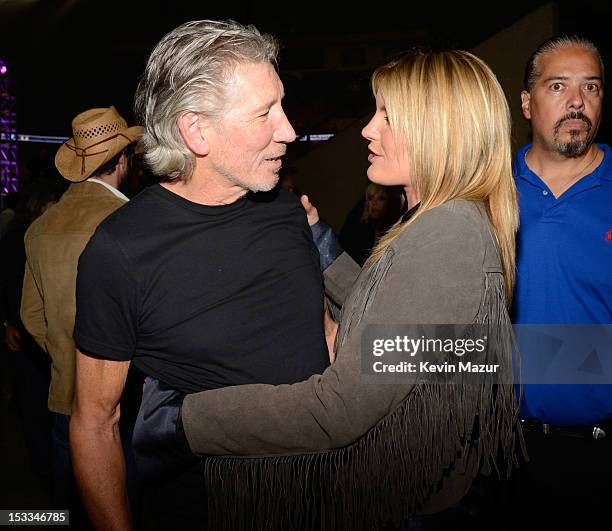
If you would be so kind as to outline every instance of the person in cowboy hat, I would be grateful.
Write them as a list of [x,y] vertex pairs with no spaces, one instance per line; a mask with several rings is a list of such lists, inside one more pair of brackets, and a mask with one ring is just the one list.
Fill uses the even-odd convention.
[[[142,135],[142,127],[129,127],[113,106],[106,108],[90,109],[76,116],[72,122],[73,136],[60,147],[55,158],[55,164],[61,175],[71,183],[59,202],[32,223],[25,236],[25,243],[27,260],[22,296],[21,315],[25,327],[43,349],[49,353],[52,361],[52,375],[47,404],[53,416],[54,507],[74,507],[78,513],[70,455],[68,431],[75,385],[75,369],[76,349],[73,337],[75,314],[75,288],[79,256],[100,222],[111,213],[126,203],[129,199],[117,189],[128,174],[130,154],[133,145]],[[71,524],[78,515],[73,512],[71,516]]]

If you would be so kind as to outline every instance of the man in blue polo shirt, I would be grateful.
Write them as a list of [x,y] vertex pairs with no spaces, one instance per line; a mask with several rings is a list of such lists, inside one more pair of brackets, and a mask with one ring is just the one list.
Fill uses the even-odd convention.
[[517,279],[514,303],[514,315],[523,359],[524,395],[521,411],[530,461],[519,474],[520,498],[515,506],[517,518],[529,514],[530,522],[580,525],[604,523],[603,512],[612,497],[612,387],[599,351],[587,346],[605,327],[581,326],[612,324],[612,150],[607,145],[593,143],[601,120],[603,93],[603,66],[601,56],[593,43],[575,35],[550,38],[536,50],[527,64],[524,90],[521,95],[523,115],[532,123],[532,142],[519,150],[514,161],[514,170],[519,196],[520,218],[517,253]]

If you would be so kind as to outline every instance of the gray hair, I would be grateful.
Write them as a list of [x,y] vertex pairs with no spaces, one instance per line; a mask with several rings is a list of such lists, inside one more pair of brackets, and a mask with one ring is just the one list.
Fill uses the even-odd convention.
[[596,45],[590,40],[578,35],[558,35],[550,38],[544,41],[533,53],[527,63],[524,76],[524,90],[530,92],[541,73],[539,66],[539,62],[542,57],[551,52],[566,48],[575,47],[582,48],[593,52],[599,60],[602,78],[604,74],[604,66],[601,54]]
[[233,21],[219,21],[204,20],[187,22],[165,35],[152,51],[135,94],[135,111],[145,130],[142,140],[145,153],[144,158],[153,173],[169,181],[190,180],[195,164],[195,156],[185,145],[180,134],[177,121],[180,115],[186,112],[199,113],[212,118],[220,116],[224,108],[224,92],[233,70],[238,64],[256,62],[276,64],[279,45],[275,38],[261,33],[252,25],[245,26]]

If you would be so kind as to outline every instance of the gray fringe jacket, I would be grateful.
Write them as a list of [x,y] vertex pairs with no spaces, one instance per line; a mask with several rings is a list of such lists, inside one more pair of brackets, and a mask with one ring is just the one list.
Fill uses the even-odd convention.
[[[456,324],[481,323],[498,330],[510,330],[500,258],[483,205],[458,199],[424,213],[393,241],[381,259],[373,266],[362,271],[344,305],[337,340],[337,359],[323,374],[293,385],[244,385],[187,395],[182,406],[182,422],[191,450],[197,455],[254,457],[210,457],[204,461],[204,475],[209,495],[209,524],[216,529],[374,529],[417,512],[436,512],[452,505],[465,494],[478,472],[504,459],[508,474],[515,461],[516,442],[521,441],[514,385],[438,385],[408,383],[400,385],[363,383],[361,376],[361,335],[367,324]],[[507,335],[495,362],[512,363],[511,338]]]

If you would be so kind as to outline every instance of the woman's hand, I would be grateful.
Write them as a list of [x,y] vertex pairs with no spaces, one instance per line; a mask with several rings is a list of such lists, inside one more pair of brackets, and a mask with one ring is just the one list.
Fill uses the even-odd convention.
[[302,195],[300,198],[302,205],[306,212],[308,220],[309,225],[312,226],[319,221],[319,217],[317,208],[311,204],[307,195]]

